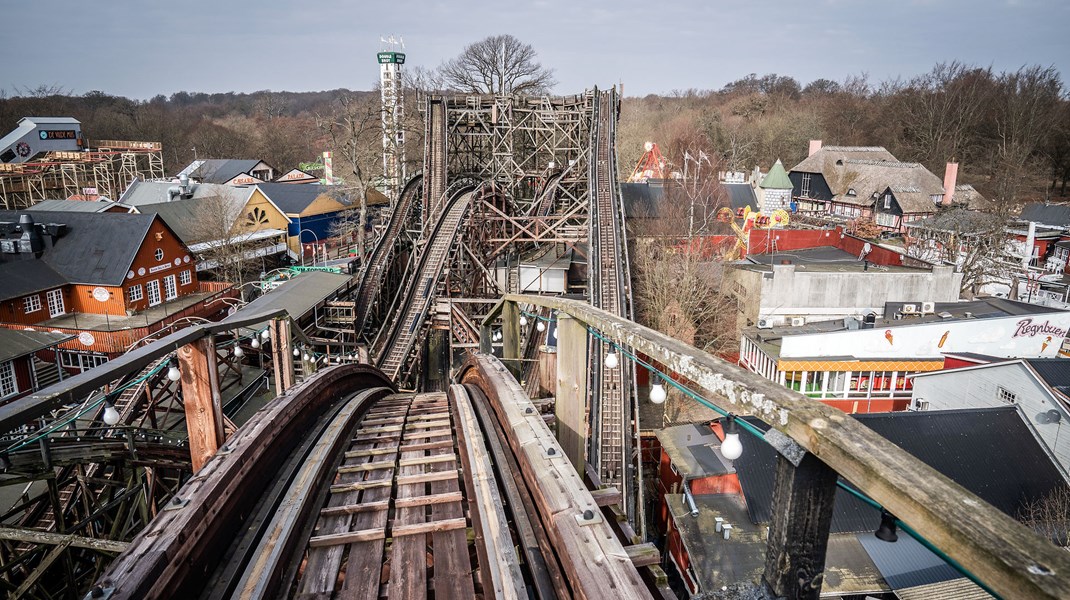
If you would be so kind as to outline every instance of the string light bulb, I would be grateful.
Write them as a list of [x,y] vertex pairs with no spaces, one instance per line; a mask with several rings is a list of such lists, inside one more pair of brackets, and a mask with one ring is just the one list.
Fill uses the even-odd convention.
[[309,353],[305,352],[302,357],[304,361],[308,361],[311,360],[311,355],[310,357]]
[[116,425],[120,419],[120,415],[119,413],[111,402],[105,402],[105,408],[103,412],[102,419],[104,423],[110,426]]
[[720,450],[723,457],[728,460],[733,461],[739,458],[742,454],[743,450],[734,415],[729,415],[725,429],[725,437],[721,445]]
[[667,395],[665,388],[660,381],[656,381],[653,385],[650,391],[649,396],[650,401],[654,404],[661,404],[665,402]]
[[235,345],[233,352],[233,355],[237,358],[241,358],[244,356],[244,352],[242,348],[238,345]]
[[260,334],[260,337],[265,341],[269,339],[270,337],[270,333],[268,329],[264,329]]
[[176,364],[172,361],[168,370],[167,375],[167,379],[173,382],[178,382],[181,378],[181,372]]
[[258,338],[254,337],[250,343],[251,347],[255,350],[260,348],[260,343]]
[[520,326],[524,327],[528,325],[528,320],[526,316],[525,315],[521,315],[519,322]]
[[546,327],[544,323],[540,320],[537,324],[536,327],[537,331],[541,332],[545,331]]
[[293,353],[294,357],[298,357],[301,356],[301,352],[300,349],[295,347],[293,351]]
[[617,354],[611,346],[604,360],[604,364],[607,368],[612,369],[616,368],[619,364],[619,360]]

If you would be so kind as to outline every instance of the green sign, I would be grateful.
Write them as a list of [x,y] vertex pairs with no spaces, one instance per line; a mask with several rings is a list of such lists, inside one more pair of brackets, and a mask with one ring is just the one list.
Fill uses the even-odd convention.
[[396,64],[404,64],[405,60],[405,54],[396,52],[380,52],[377,54],[378,62],[381,64],[395,63]]

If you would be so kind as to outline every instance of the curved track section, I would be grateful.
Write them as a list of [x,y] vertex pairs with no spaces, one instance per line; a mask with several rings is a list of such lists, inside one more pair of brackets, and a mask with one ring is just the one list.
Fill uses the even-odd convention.
[[375,369],[366,365],[344,365],[330,368],[270,402],[242,427],[198,473],[180,489],[166,510],[161,511],[105,573],[99,582],[112,599],[173,598],[197,598],[208,584],[208,567],[231,561],[236,553],[230,542],[260,527],[253,506],[272,495],[272,482],[290,480],[286,467],[308,451],[302,449],[302,440],[318,437],[322,419],[338,409],[340,399],[359,390],[378,389],[381,396],[391,393],[393,384]]
[[354,296],[356,300],[354,326],[358,334],[364,330],[372,307],[379,293],[385,274],[389,270],[397,240],[410,218],[414,202],[421,189],[423,177],[419,175],[411,179],[402,191],[387,228],[368,259],[359,284]]
[[389,336],[380,336],[386,340],[377,350],[377,364],[382,371],[395,380],[402,374],[406,359],[412,351],[422,325],[425,320],[441,275],[468,211],[474,192],[467,190],[454,196],[439,220],[425,248],[416,271],[416,279],[410,284]]

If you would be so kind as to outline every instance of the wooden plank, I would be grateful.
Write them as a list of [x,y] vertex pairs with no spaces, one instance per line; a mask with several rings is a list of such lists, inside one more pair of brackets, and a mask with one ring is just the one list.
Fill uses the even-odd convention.
[[425,464],[445,462],[456,462],[457,458],[455,454],[449,454],[435,455],[421,458],[403,459],[398,462],[399,466],[407,466],[413,464]]
[[181,374],[181,386],[193,472],[197,473],[215,453],[224,440],[221,399],[219,391],[216,355],[213,337],[211,335],[180,347],[177,353]]
[[506,294],[504,307],[520,301],[563,311],[597,329],[607,337],[658,359],[665,367],[701,387],[722,407],[739,415],[754,414],[837,471],[845,479],[908,524],[970,572],[979,574],[995,592],[1005,597],[1070,598],[1070,565],[1070,555],[912,456],[846,414],[665,335],[582,302],[561,298]]
[[[348,459],[364,457],[394,454],[398,452],[399,448],[397,445],[378,448],[363,449],[363,450],[348,451],[344,454],[344,458]],[[361,440],[360,442],[365,442],[365,440]]]
[[384,461],[364,463],[355,465],[346,465],[342,466],[337,469],[337,473],[352,473],[378,470],[385,469],[390,469],[395,467],[395,462],[392,460],[388,461]]
[[335,516],[378,511],[385,511],[389,509],[389,500],[336,506],[324,508],[320,512],[320,516]]
[[620,504],[622,498],[621,491],[615,487],[609,487],[600,489],[592,490],[591,493],[596,503],[599,507],[603,507]]
[[404,485],[449,480],[458,478],[459,474],[457,470],[414,474],[411,475],[397,476],[397,485]]
[[343,493],[381,487],[391,487],[391,480],[375,480],[373,481],[364,481],[348,483],[337,484],[331,485],[330,492],[333,494]]
[[442,441],[416,444],[406,444],[401,446],[400,449],[403,452],[411,452],[428,450],[432,450],[440,448],[453,447],[453,440],[444,440]]
[[441,503],[456,502],[460,502],[464,499],[462,493],[458,491],[403,498],[399,498],[395,500],[395,507],[400,508],[406,508],[431,505]]
[[37,530],[4,526],[0,526],[0,539],[39,544],[55,545],[66,544],[74,548],[83,548],[113,553],[119,553],[125,551],[130,544],[128,542],[99,539],[41,531]]
[[428,440],[432,439],[452,436],[452,431],[449,430],[445,430],[441,432],[430,432],[412,435],[406,435],[402,437],[402,441]]
[[355,436],[362,436],[370,434],[374,434],[398,432],[402,431],[403,427],[402,425],[391,425],[388,426],[362,427],[355,432]]
[[412,535],[445,531],[449,531],[457,529],[463,529],[467,527],[466,519],[462,518],[457,518],[406,525],[398,525],[391,528],[391,537],[397,538]]
[[311,537],[309,541],[309,546],[313,548],[330,546],[343,545],[355,542],[378,540],[385,539],[385,529],[381,528],[346,532]]
[[661,556],[659,551],[653,543],[644,543],[625,547],[626,552],[633,565],[637,567],[642,567],[660,564]]
[[475,541],[481,576],[486,596],[500,600],[517,600],[528,597],[520,567],[520,559],[512,538],[504,507],[488,451],[483,442],[483,434],[477,420],[466,389],[459,385],[451,385],[449,393],[458,427],[458,449],[465,473],[470,474],[464,479],[469,499],[469,513],[475,535]]

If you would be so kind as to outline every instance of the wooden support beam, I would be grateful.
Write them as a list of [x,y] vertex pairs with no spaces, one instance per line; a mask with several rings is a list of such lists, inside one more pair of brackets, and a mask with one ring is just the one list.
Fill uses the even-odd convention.
[[818,600],[820,593],[836,490],[837,473],[810,453],[805,453],[797,466],[782,455],[778,455],[773,499],[772,518],[767,544],[765,569],[763,579],[776,598]]
[[599,507],[603,507],[620,504],[622,497],[621,491],[615,487],[611,487],[607,488],[604,488],[592,490],[591,493]]
[[660,564],[661,558],[660,552],[656,548],[653,543],[645,543],[625,547],[625,551],[635,567],[642,567]]
[[773,427],[764,437],[768,440],[789,438],[839,473],[846,480],[923,535],[933,544],[1003,597],[1070,598],[1070,555],[1050,542],[890,442],[849,415],[661,333],[576,300],[554,297],[507,294],[502,302],[520,302],[560,310],[601,331],[605,337],[647,355],[703,390],[710,400],[739,415],[754,414]]
[[36,567],[32,573],[24,580],[17,590],[8,597],[12,598],[23,598],[31,588],[32,589],[56,559],[63,555],[69,546],[69,542],[61,542],[48,553]]
[[352,543],[378,540],[385,539],[385,530],[381,528],[371,529],[315,536],[309,539],[309,547],[315,548],[319,547],[350,544]]
[[520,310],[517,302],[505,302],[502,307],[503,357],[503,362],[512,374],[519,379],[521,371],[521,365],[520,328],[519,324]]
[[403,498],[397,498],[394,502],[396,508],[407,508],[453,502],[459,502],[463,500],[462,492],[447,492],[443,493],[433,494]]
[[196,473],[215,453],[224,440],[223,417],[213,336],[210,335],[181,347],[177,353],[178,360],[181,371],[181,383],[193,472]]
[[558,314],[558,344],[555,415],[557,419],[557,438],[565,454],[577,470],[581,471],[586,463],[587,429],[587,415],[588,360],[587,345],[589,335],[583,323],[563,313]]
[[391,530],[391,537],[401,537],[409,535],[413,535],[437,532],[451,531],[458,529],[463,529],[467,527],[467,523],[464,517],[422,523],[401,525],[394,526]]
[[292,336],[290,319],[278,318],[270,321],[269,326],[272,356],[272,361],[274,368],[274,379],[276,387],[276,395],[281,395],[295,385],[294,367],[292,356]]
[[66,544],[72,547],[89,549],[112,553],[121,553],[129,546],[129,542],[105,540],[78,536],[60,534],[24,528],[0,527],[0,540],[9,540],[37,544],[55,545]]

